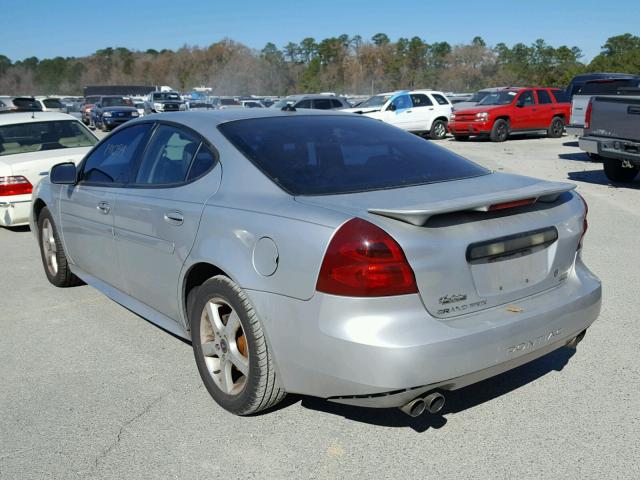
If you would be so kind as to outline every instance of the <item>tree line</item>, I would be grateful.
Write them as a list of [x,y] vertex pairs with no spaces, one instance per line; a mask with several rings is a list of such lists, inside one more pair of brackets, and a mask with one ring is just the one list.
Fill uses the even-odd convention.
[[582,51],[576,46],[550,46],[542,38],[529,45],[518,43],[509,47],[504,42],[490,47],[479,35],[466,44],[451,45],[447,42],[428,43],[419,37],[391,39],[384,33],[378,33],[369,39],[345,34],[320,40],[308,37],[298,43],[290,42],[280,48],[270,42],[258,51],[230,39],[224,39],[206,47],[184,46],[178,49],[136,51],[121,47],[100,49],[91,55],[83,57],[28,58],[14,62],[0,54],[0,94],[81,94],[83,85],[127,84],[144,85],[169,85],[185,92],[197,86],[210,86],[217,95],[281,95],[294,93],[327,91],[358,94],[413,88],[431,88],[447,91],[471,91],[490,86],[515,85],[565,86],[575,74],[591,71],[610,71],[640,73],[640,37],[628,33],[611,37],[603,45],[600,53],[588,63],[582,61]]

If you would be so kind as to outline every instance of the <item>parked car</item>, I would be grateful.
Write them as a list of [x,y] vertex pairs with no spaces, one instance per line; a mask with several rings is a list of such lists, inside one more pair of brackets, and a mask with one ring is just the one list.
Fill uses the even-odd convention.
[[265,108],[265,107],[260,101],[254,100],[241,100],[240,102],[243,107],[246,108]]
[[84,124],[88,126],[92,126],[92,117],[91,112],[95,104],[99,102],[100,96],[87,96],[84,100],[84,104],[80,107],[81,119]]
[[35,97],[35,101],[40,105],[42,111],[58,112],[62,114],[64,107],[59,98],[53,97]]
[[411,132],[428,134],[431,139],[441,139],[446,136],[448,128],[448,121],[452,111],[451,103],[442,92],[429,90],[415,90],[411,91],[390,92],[376,95],[354,108],[345,109],[346,112],[360,113],[371,118],[377,119]]
[[130,99],[120,96],[101,96],[91,111],[92,125],[106,132],[132,119],[139,117],[139,112]]
[[631,79],[639,77],[633,74],[604,72],[593,72],[589,73],[576,75],[570,82],[565,91],[569,101],[571,101],[573,97],[586,82],[601,79]]
[[186,106],[179,93],[170,91],[158,91],[149,93],[145,106],[145,113],[147,114],[161,112],[171,112],[185,110]]
[[297,109],[308,109],[333,110],[350,108],[349,104],[345,99],[333,95],[319,94],[303,94],[301,95],[291,95],[276,101],[270,108],[280,109],[288,105]]
[[631,88],[640,86],[640,76],[633,79],[629,78],[621,79],[601,79],[588,81],[577,90],[571,101],[571,108],[570,121],[566,128],[567,135],[582,136],[584,133],[584,123],[586,110],[590,100],[593,96],[612,95],[616,95],[627,88]]
[[453,102],[453,111],[464,110],[462,109],[470,108],[475,106],[489,94],[501,91],[509,87],[493,87],[480,90],[471,95],[470,98],[460,102]]
[[40,103],[36,101],[34,97],[24,97],[2,96],[0,99],[0,113],[9,113],[29,111],[42,111],[42,107]]
[[637,177],[640,170],[640,88],[627,90],[634,95],[602,96],[593,97],[588,105],[585,118],[585,134],[579,138],[579,145],[582,150],[603,161],[604,171],[607,178],[613,182],[631,182]]
[[545,88],[516,88],[510,87],[489,94],[474,107],[454,112],[450,117],[449,128],[456,140],[466,140],[471,136],[488,136],[492,141],[499,142],[506,141],[511,134],[536,133],[544,130],[550,138],[558,138],[562,136],[565,123],[570,113],[570,104],[565,99],[564,93],[561,89]]
[[217,107],[215,108],[222,109],[227,109],[242,108],[242,104],[236,99],[232,97],[219,97],[217,101]]
[[62,109],[63,113],[70,113],[79,112],[82,105],[83,101],[82,97],[65,97],[59,100],[62,105]]
[[82,279],[122,305],[192,343],[196,364],[206,388],[221,406],[237,414],[251,414],[278,404],[287,392],[311,395],[337,402],[374,407],[400,407],[411,415],[441,409],[445,393],[516,367],[566,345],[574,347],[600,312],[601,284],[584,264],[580,253],[586,228],[586,205],[572,185],[489,171],[415,135],[363,116],[310,110],[233,109],[218,111],[176,113],[134,120],[103,140],[78,166],[64,162],[55,166],[36,192],[30,224],[40,243],[45,275],[54,286],[70,286]]
[[6,227],[23,225],[28,223],[32,193],[32,189],[46,176],[53,165],[62,161],[79,162],[97,141],[96,137],[76,119],[66,114],[47,112],[25,112],[0,115],[0,226]]

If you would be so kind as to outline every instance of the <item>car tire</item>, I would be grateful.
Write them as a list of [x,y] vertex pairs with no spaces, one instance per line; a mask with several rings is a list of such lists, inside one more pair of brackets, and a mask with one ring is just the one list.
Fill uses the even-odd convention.
[[275,370],[272,353],[264,335],[261,324],[244,291],[226,276],[219,275],[209,279],[197,289],[189,314],[193,349],[197,367],[204,384],[211,396],[222,408],[237,415],[250,415],[272,407],[285,398],[286,393],[281,386]]
[[604,157],[603,162],[604,170],[605,174],[610,181],[618,183],[628,183],[634,180],[640,171],[640,167],[627,168],[622,166],[622,162],[620,160]]
[[44,207],[41,211],[37,219],[38,229],[38,236],[42,262],[47,278],[51,284],[61,288],[76,286],[84,283],[70,271],[69,265],[52,216],[48,208]]
[[454,139],[457,141],[468,141],[470,137],[467,135],[454,135]]
[[560,117],[554,117],[547,131],[547,137],[552,138],[561,138],[563,134],[564,130],[564,120]]
[[429,138],[435,140],[439,140],[445,138],[447,131],[447,123],[443,120],[438,119],[433,122],[430,129],[429,134]]
[[506,141],[509,136],[510,131],[509,124],[506,119],[497,119],[494,124],[490,133],[490,140],[493,142],[502,142]]

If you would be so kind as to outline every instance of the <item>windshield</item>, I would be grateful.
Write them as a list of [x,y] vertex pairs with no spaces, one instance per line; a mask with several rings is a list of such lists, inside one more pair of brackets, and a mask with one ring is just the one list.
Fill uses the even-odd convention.
[[102,100],[102,107],[123,106],[131,106],[132,104],[130,100],[122,97],[104,97]]
[[381,107],[390,99],[392,95],[378,95],[371,97],[358,105],[358,108],[366,108]]
[[292,104],[295,103],[295,99],[289,98],[285,98],[277,101],[271,105],[271,108],[281,108],[285,106],[290,103]]
[[483,175],[489,171],[449,151],[410,133],[367,117],[353,116],[323,115],[259,118],[228,122],[218,127],[225,137],[267,176],[284,190],[294,195],[317,195],[350,193],[425,184]]
[[153,99],[156,100],[180,100],[180,96],[176,93],[164,92],[160,92],[162,93],[154,93],[153,95]]
[[98,140],[79,122],[74,120],[66,121],[34,122],[0,126],[0,156],[66,148],[90,147],[96,144]]
[[477,105],[506,105],[511,103],[517,94],[518,93],[514,91],[510,91],[504,92],[498,92],[488,93]]
[[477,103],[484,99],[484,98],[490,94],[490,92],[486,91],[478,91],[477,93],[476,91],[468,101],[469,102],[473,102]]

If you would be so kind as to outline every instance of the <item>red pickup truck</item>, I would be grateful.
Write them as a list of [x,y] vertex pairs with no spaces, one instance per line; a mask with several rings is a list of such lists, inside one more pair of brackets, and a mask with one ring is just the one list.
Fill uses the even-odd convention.
[[508,87],[492,93],[488,95],[474,107],[453,112],[448,125],[456,140],[466,140],[471,136],[488,136],[492,141],[499,142],[506,141],[510,134],[532,133],[545,130],[548,136],[555,138],[562,136],[565,124],[570,115],[571,104],[565,96],[564,91],[552,88],[524,88]]

